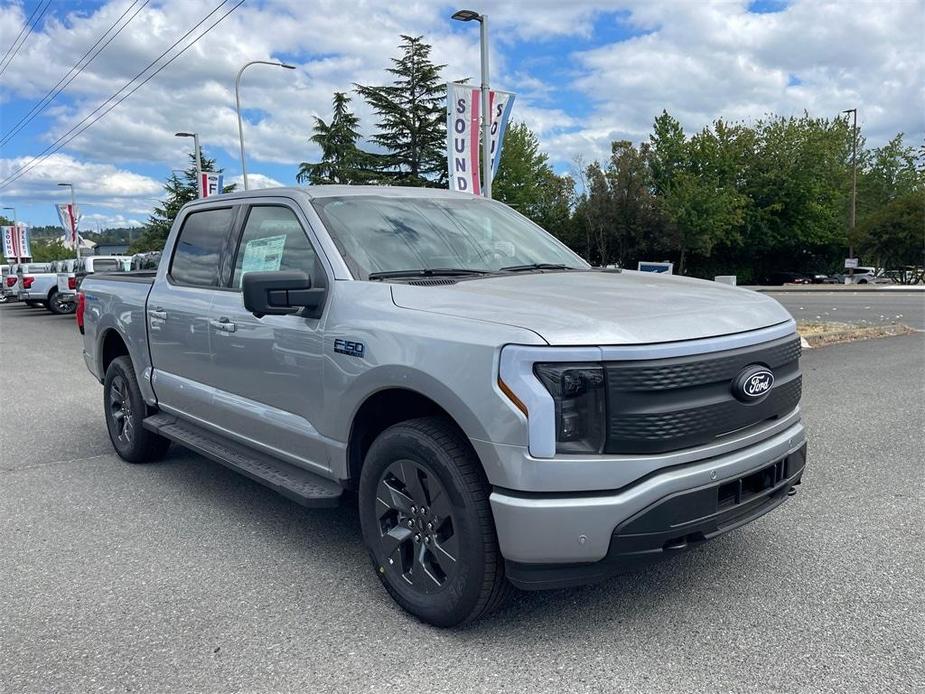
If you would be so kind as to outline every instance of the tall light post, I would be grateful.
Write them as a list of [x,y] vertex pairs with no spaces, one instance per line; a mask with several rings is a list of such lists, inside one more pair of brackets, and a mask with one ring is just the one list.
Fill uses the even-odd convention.
[[239,93],[241,77],[246,68],[252,65],[259,64],[269,65],[279,67],[286,69],[294,70],[295,66],[279,62],[259,60],[255,60],[247,63],[242,66],[237,74],[235,82],[235,94],[240,146],[241,164],[243,177],[244,191],[248,190],[248,180],[246,164],[244,137]]
[[484,197],[491,198],[491,151],[489,93],[489,53],[487,16],[472,10],[459,10],[452,15],[452,19],[465,22],[476,21],[480,23],[481,80],[482,128],[482,157],[483,161],[482,190]]
[[[857,148],[857,108],[843,110],[843,113],[853,115],[852,135],[852,182],[851,201],[850,220],[849,243],[849,258],[854,258],[854,253],[853,242],[855,237],[856,217],[856,182],[857,164],[856,160]],[[849,277],[853,277],[854,273],[854,268],[849,268]]]
[[201,151],[198,133],[179,132],[175,133],[175,137],[193,138],[194,142],[194,152],[197,175],[197,185],[198,197],[202,197],[203,193],[202,172],[202,166]]
[[[2,207],[3,210],[12,210],[13,231],[13,235],[17,234],[18,227],[17,226],[16,216],[16,212],[14,207]],[[19,263],[21,262],[21,257],[16,255],[16,262]]]
[[[57,185],[61,187],[67,187],[70,189],[71,199],[71,213],[72,223],[74,226],[74,232],[76,232],[77,222],[77,211],[74,188],[71,183],[58,183]],[[79,243],[80,245],[79,233],[74,233],[75,237],[74,241],[75,245],[75,252],[77,261],[79,261],[80,255],[80,250]]]

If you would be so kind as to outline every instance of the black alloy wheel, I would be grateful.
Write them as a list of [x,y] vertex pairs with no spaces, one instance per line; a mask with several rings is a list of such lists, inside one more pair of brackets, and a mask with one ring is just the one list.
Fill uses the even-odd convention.
[[459,539],[454,528],[452,504],[439,479],[422,465],[410,460],[399,460],[387,468],[380,478],[377,490],[377,520],[382,552],[386,559],[386,570],[395,572],[398,577],[409,585],[426,594],[436,592],[456,576],[459,557]]
[[128,385],[123,375],[117,374],[113,379],[110,386],[108,400],[109,414],[115,426],[114,433],[119,442],[130,447],[134,439],[134,423],[132,415],[132,405],[128,395]]
[[113,447],[122,459],[134,463],[148,462],[162,458],[170,446],[170,441],[144,428],[142,422],[149,413],[149,409],[145,403],[139,387],[132,363],[128,356],[121,356],[114,359],[107,367],[104,380],[104,411],[107,428]]
[[374,570],[388,593],[402,608],[423,621],[436,626],[449,627],[473,621],[497,608],[510,592],[488,498],[491,489],[480,462],[464,434],[446,417],[432,416],[397,423],[376,436],[366,455],[358,484],[360,517],[363,536]]

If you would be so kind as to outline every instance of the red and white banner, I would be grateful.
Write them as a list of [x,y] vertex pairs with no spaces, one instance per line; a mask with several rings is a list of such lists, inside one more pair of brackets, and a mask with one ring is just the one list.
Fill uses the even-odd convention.
[[20,224],[16,226],[2,226],[3,250],[3,254],[6,258],[15,259],[27,257],[31,257],[31,252],[28,232],[26,228]]
[[[448,83],[447,88],[447,152],[450,189],[480,195],[480,127],[481,89],[457,83]],[[487,93],[489,100],[492,176],[497,173],[500,157],[496,155],[501,151],[504,136],[515,97],[514,93],[491,90]]]
[[480,196],[479,137],[480,89],[457,83],[448,83],[447,88],[447,148],[449,183],[450,190],[471,193]]
[[67,204],[57,204],[56,206],[61,224],[65,231],[64,238],[64,244],[67,248],[76,249],[79,243],[79,238],[78,227],[81,215],[76,205]]

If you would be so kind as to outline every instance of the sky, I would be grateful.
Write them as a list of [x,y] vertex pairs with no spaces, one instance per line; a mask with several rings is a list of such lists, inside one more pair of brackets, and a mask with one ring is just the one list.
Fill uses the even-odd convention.
[[[354,84],[384,84],[401,34],[424,35],[446,80],[479,77],[479,33],[477,24],[449,20],[459,6],[429,0],[247,0],[198,41],[192,41],[239,0],[213,0],[0,0],[0,52],[15,47],[0,64],[0,207],[14,206],[19,220],[30,225],[57,224],[54,202],[64,202],[67,194],[57,182],[73,182],[86,230],[142,224],[163,192],[163,179],[184,166],[193,141],[173,136],[176,131],[198,131],[205,152],[225,169],[225,183],[241,181],[233,82],[239,67],[251,60],[285,61],[297,67],[291,71],[263,65],[249,67],[242,80],[241,94],[250,186],[293,185],[300,161],[318,161],[318,148],[309,141],[314,115],[329,119],[333,91],[350,91]],[[856,106],[862,134],[873,147],[904,131],[910,144],[920,145],[925,137],[925,0],[862,1],[707,0],[549,0],[513,1],[481,0],[472,7],[489,17],[492,86],[518,93],[512,116],[534,129],[557,172],[572,173],[578,160],[606,159],[613,139],[646,140],[654,118],[665,108],[693,132],[720,118],[750,122],[767,114],[833,116]],[[160,66],[192,42],[191,47],[95,123],[93,119],[141,81],[124,85],[208,15],[209,19],[158,62]],[[374,116],[357,96],[352,102],[366,137],[374,131]],[[47,155],[13,181],[1,182],[47,150]],[[74,127],[89,117],[87,130]]]

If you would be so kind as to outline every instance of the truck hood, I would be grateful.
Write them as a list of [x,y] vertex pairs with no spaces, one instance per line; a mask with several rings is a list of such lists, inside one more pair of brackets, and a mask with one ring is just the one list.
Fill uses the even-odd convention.
[[587,271],[538,273],[460,281],[456,284],[441,286],[392,285],[393,300],[398,307],[508,325],[533,331],[552,345],[614,345],[645,344],[712,337],[763,328],[791,320],[789,313],[775,300],[759,293],[713,282],[659,274],[630,271],[616,272]]

